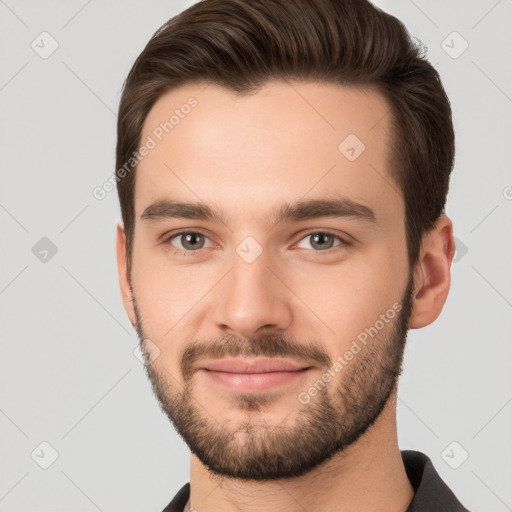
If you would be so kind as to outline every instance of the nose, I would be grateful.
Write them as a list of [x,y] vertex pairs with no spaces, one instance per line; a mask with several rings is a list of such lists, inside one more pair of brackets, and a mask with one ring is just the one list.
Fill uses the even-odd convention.
[[218,329],[224,334],[235,334],[247,338],[268,330],[285,331],[293,321],[293,294],[284,283],[286,279],[278,277],[279,273],[270,263],[264,251],[256,260],[250,263],[246,262],[235,253],[231,270],[228,274],[216,288],[212,303],[213,319]]

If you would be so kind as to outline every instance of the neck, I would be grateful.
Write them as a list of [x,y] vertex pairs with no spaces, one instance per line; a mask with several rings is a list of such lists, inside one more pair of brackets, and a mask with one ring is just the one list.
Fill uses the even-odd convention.
[[286,510],[292,512],[302,512],[306,510],[335,510],[339,512],[405,512],[414,496],[414,491],[407,477],[399,449],[396,430],[396,394],[393,394],[376,422],[360,439],[343,451],[301,477],[261,482],[237,480],[213,474],[193,454],[191,459],[190,482],[191,493],[189,502],[191,510],[215,512],[266,512]]

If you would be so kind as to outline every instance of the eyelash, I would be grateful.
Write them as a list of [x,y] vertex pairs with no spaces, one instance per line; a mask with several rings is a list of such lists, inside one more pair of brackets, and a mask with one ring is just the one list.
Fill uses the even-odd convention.
[[[325,253],[330,254],[338,248],[339,249],[347,248],[353,244],[340,236],[328,230],[317,231],[312,231],[302,236],[296,243],[300,242],[306,238],[316,234],[321,234],[331,236],[340,241],[340,244],[328,249],[319,251],[312,250],[312,252],[319,254]],[[193,256],[200,252],[202,249],[188,251],[175,248],[170,243],[171,240],[181,235],[191,234],[200,235],[208,239],[208,237],[201,232],[191,231],[180,231],[167,236],[163,241],[163,243],[171,247],[171,251],[174,255],[185,256]]]

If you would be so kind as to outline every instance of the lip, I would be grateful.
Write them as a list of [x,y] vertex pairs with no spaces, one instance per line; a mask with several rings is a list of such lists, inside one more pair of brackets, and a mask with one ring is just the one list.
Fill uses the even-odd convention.
[[291,360],[272,358],[270,359],[219,359],[204,362],[199,373],[204,375],[208,381],[220,385],[226,389],[236,392],[260,392],[295,381],[311,370],[312,366],[305,366]]
[[309,367],[291,360],[279,358],[240,359],[228,358],[220,359],[206,361],[201,364],[201,369],[219,372],[224,372],[238,374],[256,374],[276,372],[291,372],[300,371]]
[[300,370],[279,372],[253,373],[238,373],[222,372],[203,369],[198,373],[203,373],[209,381],[218,384],[231,391],[249,393],[266,391],[279,386],[301,379],[303,375],[309,372],[312,368],[308,368]]

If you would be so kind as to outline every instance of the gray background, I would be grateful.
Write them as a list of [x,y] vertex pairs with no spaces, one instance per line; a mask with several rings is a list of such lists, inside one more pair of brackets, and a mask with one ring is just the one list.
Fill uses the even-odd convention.
[[[1,187],[0,192],[1,253],[0,300],[1,315],[0,404],[0,512],[160,511],[189,478],[189,451],[158,407],[139,361],[133,353],[138,340],[123,310],[118,289],[114,245],[115,225],[120,217],[115,190],[100,202],[91,192],[114,172],[115,122],[121,86],[133,62],[151,35],[163,22],[194,2],[172,1],[0,0]],[[512,385],[510,377],[512,346],[512,182],[511,161],[512,61],[511,0],[453,1],[400,0],[376,2],[397,17],[429,47],[429,58],[440,72],[453,107],[457,142],[457,158],[446,211],[454,223],[458,249],[452,269],[452,287],[443,313],[433,325],[410,333],[399,394],[398,424],[400,448],[424,450],[457,496],[473,511],[512,511]],[[30,46],[34,40],[39,52],[51,49],[52,41],[44,30],[59,44],[57,50],[45,59]],[[51,463],[54,449],[59,456],[46,470],[39,466]]]

